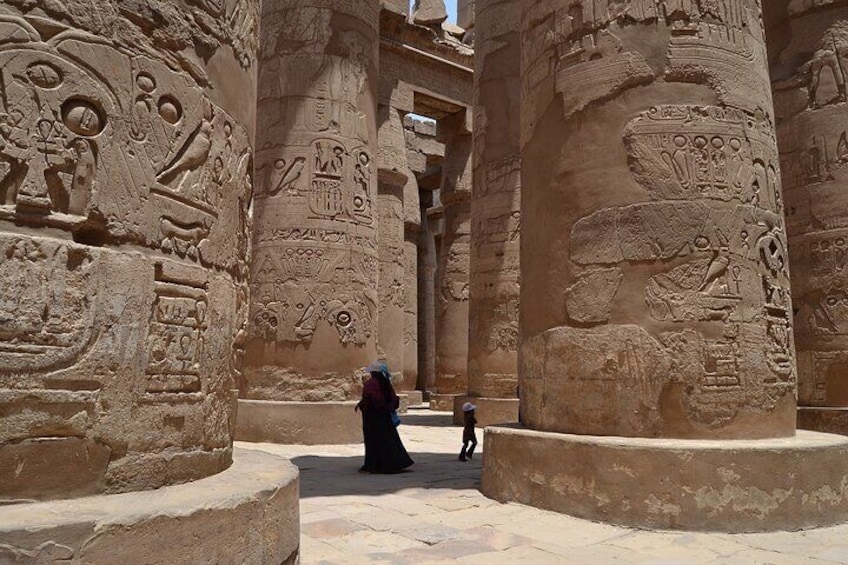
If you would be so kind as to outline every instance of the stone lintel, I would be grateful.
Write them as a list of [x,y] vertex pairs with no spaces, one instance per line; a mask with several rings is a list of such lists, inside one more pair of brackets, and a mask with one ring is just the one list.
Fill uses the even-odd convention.
[[766,440],[681,440],[586,436],[532,431],[516,426],[487,427],[481,492],[500,502],[517,502],[585,519],[638,528],[742,533],[804,529],[836,525],[848,519],[848,437],[799,430],[797,437]]
[[116,563],[145,563],[150,565],[184,563],[269,563],[292,565],[298,562],[300,537],[298,469],[282,457],[247,449],[235,449],[233,466],[221,473],[187,484],[165,487],[152,491],[86,497],[60,501],[25,503],[0,507],[0,563]]
[[235,439],[238,441],[309,445],[349,444],[362,442],[361,415],[354,410],[357,402],[288,402],[247,400],[239,399]]

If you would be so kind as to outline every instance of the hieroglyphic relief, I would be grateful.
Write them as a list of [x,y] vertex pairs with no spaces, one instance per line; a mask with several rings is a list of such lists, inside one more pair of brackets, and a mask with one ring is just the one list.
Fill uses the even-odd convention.
[[[39,215],[38,224],[63,227],[86,239],[86,230],[97,229],[97,238],[139,242],[192,260],[236,271],[246,265],[245,225],[246,205],[250,197],[250,151],[246,131],[204,97],[202,90],[187,77],[174,73],[158,61],[121,52],[104,44],[86,42],[73,37],[42,41],[27,25],[12,19],[4,23],[28,32],[29,41],[0,42],[0,124],[0,193],[0,217],[13,218],[16,214]],[[108,63],[115,78],[104,81],[95,68]]]
[[[667,264],[646,281],[644,300],[651,318],[663,331],[655,336],[660,342],[651,346],[669,357],[678,379],[686,385],[685,401],[691,421],[717,429],[731,422],[743,407],[768,412],[796,386],[786,239],[779,213],[783,206],[774,136],[769,125],[741,111],[715,107],[665,106],[650,109],[628,123],[624,136],[631,172],[650,198],[649,202],[599,210],[575,223],[572,233],[571,258],[588,269],[582,276],[592,276],[593,292],[586,294],[579,283],[567,292],[568,315],[577,323],[606,324],[613,320],[621,277],[615,270],[597,268],[624,262],[663,260]],[[651,373],[657,387],[663,387],[660,375]]]
[[[28,3],[9,2],[0,7],[0,229],[0,275],[8,289],[0,299],[0,416],[2,427],[18,439],[71,438],[106,456],[86,487],[89,494],[152,488],[208,475],[228,466],[231,437],[218,423],[230,420],[234,360],[229,354],[240,324],[234,297],[246,282],[252,155],[248,130],[221,105],[219,75],[197,61],[215,56],[216,64],[237,71],[253,64],[257,2],[198,1],[192,15],[209,14],[205,30],[183,18],[181,0],[148,2],[143,15],[134,7],[105,2],[88,11],[73,2],[54,3],[47,12]],[[24,476],[12,487],[38,493],[40,476]],[[182,30],[161,46],[152,36],[165,27]],[[18,455],[43,459],[43,454],[23,446]],[[144,21],[163,14],[175,15],[174,20]],[[164,279],[156,266],[167,264]]]
[[[286,0],[264,8],[259,76],[260,114],[266,116],[258,129],[257,195],[250,322],[247,331],[248,338],[258,350],[355,346],[350,355],[361,355],[376,335],[378,263],[376,237],[377,164],[374,159],[375,110],[368,82],[375,78],[376,12],[371,2],[358,7],[346,2],[314,3]],[[335,343],[317,340],[324,325],[334,329]],[[254,362],[276,366],[288,361],[269,357]],[[372,16],[375,20],[358,25],[353,20]],[[309,373],[308,360],[297,372]]]
[[848,226],[848,200],[844,195],[848,179],[848,128],[845,124],[846,110],[846,65],[848,61],[848,21],[843,8],[816,10],[805,2],[794,1],[781,17],[795,39],[790,43],[771,40],[770,47],[774,49],[773,87],[778,116],[778,130],[786,203],[787,226],[792,267],[792,285],[799,374],[799,404],[805,406],[844,406],[848,399],[844,369],[845,355],[848,350],[848,314],[842,306],[846,288],[843,279],[845,237]]

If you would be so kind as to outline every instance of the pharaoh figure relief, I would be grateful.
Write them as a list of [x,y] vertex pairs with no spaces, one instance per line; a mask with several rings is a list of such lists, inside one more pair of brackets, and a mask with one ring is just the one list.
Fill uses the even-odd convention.
[[[207,94],[205,87],[219,79],[196,66],[193,73],[181,72],[177,63],[188,51],[152,48],[135,26],[122,20],[123,32],[113,41],[102,38],[94,20],[82,20],[83,30],[38,14],[19,13],[0,6],[0,275],[4,281],[0,307],[0,443],[16,440],[15,453],[0,458],[28,470],[0,490],[0,496],[43,498],[150,488],[207,475],[229,466],[236,337],[244,311],[243,291],[246,281],[252,158],[248,129]],[[210,2],[191,8],[197,18],[226,13],[235,29],[218,24],[206,30],[233,49],[235,69],[252,67],[256,3]],[[50,462],[51,453],[87,463],[75,470],[82,491],[52,491],[36,469]],[[179,467],[188,459],[205,462],[174,473],[149,474],[149,466]],[[117,9],[105,2],[99,14],[119,26]],[[50,452],[43,437],[67,446]],[[74,459],[74,450],[92,454],[90,458]],[[159,1],[152,11],[171,7]]]

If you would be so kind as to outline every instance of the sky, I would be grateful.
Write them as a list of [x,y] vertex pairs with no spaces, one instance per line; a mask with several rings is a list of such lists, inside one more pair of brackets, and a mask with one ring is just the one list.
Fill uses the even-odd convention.
[[457,19],[457,0],[446,0],[445,3],[448,11],[449,17],[449,21],[455,23]]

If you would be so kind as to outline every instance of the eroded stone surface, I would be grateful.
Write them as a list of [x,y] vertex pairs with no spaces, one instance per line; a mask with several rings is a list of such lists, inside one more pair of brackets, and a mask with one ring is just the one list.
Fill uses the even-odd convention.
[[521,227],[519,122],[520,104],[520,3],[506,1],[486,0],[476,2],[474,145],[474,184],[471,207],[472,223],[470,273],[468,369],[468,394],[473,397],[515,398],[518,381],[517,374],[520,232]]
[[524,89],[523,110],[522,216],[534,219],[522,224],[522,416],[531,428],[550,431],[653,437],[774,437],[794,434],[794,392],[796,381],[787,250],[778,157],[759,3],[747,0],[712,2],[567,2],[539,0],[522,4]]
[[[377,239],[377,199],[378,177],[376,131],[378,2],[308,2],[289,0],[263,5],[260,56],[258,110],[262,118],[257,134],[257,183],[254,248],[251,276],[251,306],[244,394],[247,398],[271,400],[307,400],[332,381],[331,389],[346,399],[358,397],[361,384],[357,370],[376,358],[379,262]],[[254,384],[274,377],[293,374],[300,387],[287,387],[285,396]]]
[[769,30],[770,52],[781,161],[786,199],[787,225],[791,264],[799,380],[799,404],[803,406],[848,406],[848,381],[844,372],[848,362],[848,312],[845,308],[847,287],[843,275],[848,225],[848,198],[843,194],[848,184],[845,162],[848,157],[848,137],[843,123],[847,115],[845,69],[848,53],[848,9],[844,5],[816,3],[822,9],[813,9],[813,2],[791,2],[784,12],[779,5],[765,7]]
[[[239,335],[246,312],[246,283],[252,168],[253,99],[258,1],[188,2],[173,0],[142,3],[69,1],[49,5],[12,0],[0,3],[0,273],[5,289],[0,305],[0,458],[14,469],[14,479],[4,482],[2,497],[42,499],[151,488],[191,480],[220,471],[230,464],[234,382],[240,362]],[[64,489],[59,480],[65,471],[73,476]]]

